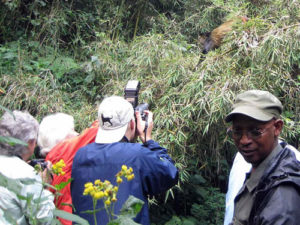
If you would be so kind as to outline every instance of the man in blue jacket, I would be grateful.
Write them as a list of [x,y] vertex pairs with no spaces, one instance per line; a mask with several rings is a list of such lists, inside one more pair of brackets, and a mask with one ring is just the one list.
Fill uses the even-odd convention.
[[[85,184],[99,179],[103,181],[107,180],[116,186],[116,175],[124,165],[133,170],[134,178],[130,181],[124,180],[119,187],[114,208],[114,213],[118,214],[125,201],[132,195],[144,201],[144,205],[134,220],[138,223],[145,225],[150,225],[149,217],[147,196],[161,193],[166,191],[177,183],[178,179],[178,171],[173,161],[167,153],[166,149],[160,146],[157,142],[153,141],[151,135],[153,127],[153,114],[149,111],[144,111],[148,116],[148,127],[145,135],[145,121],[143,121],[139,112],[135,112],[131,104],[123,98],[118,96],[112,96],[104,99],[100,105],[98,111],[99,129],[94,143],[88,145],[78,150],[73,160],[71,191],[72,199],[75,209],[75,213],[88,220],[90,224],[94,224],[93,214],[82,213],[87,210],[93,210],[93,204],[91,196],[83,195],[85,188]],[[102,225],[107,224],[109,220],[105,210],[100,210],[97,214],[97,223]],[[133,143],[138,136],[144,144]],[[103,201],[98,201],[97,209],[103,208]]]

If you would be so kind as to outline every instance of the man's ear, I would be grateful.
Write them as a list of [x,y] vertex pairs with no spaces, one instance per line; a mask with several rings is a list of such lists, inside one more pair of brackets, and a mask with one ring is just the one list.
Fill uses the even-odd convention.
[[28,148],[30,149],[34,149],[36,146],[36,140],[35,139],[31,139],[26,143],[28,144]]
[[131,130],[135,130],[135,122],[133,118],[130,122],[130,128]]
[[277,138],[280,134],[282,130],[283,126],[283,121],[281,119],[277,119],[274,123],[275,129],[275,136],[277,136]]
[[27,145],[28,150],[29,151],[24,154],[22,155],[21,156],[24,161],[28,161],[33,153],[34,153],[34,150],[36,146],[36,141],[35,139],[31,139],[27,141],[28,147]]

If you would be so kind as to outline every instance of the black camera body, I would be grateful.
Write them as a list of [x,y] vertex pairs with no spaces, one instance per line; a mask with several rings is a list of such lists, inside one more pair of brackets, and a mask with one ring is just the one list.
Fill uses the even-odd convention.
[[149,105],[146,103],[138,104],[138,98],[140,86],[140,82],[136,80],[129,80],[125,88],[124,93],[124,98],[131,103],[135,111],[139,111],[142,118],[142,120],[147,121],[147,115],[144,111],[149,109]]
[[147,121],[147,115],[144,111],[149,109],[149,105],[147,103],[143,103],[138,105],[137,105],[135,109],[135,111],[139,111],[141,116],[142,120]]
[[47,167],[47,161],[46,163],[45,159],[33,159],[29,162],[29,166],[30,165],[33,167],[37,166],[35,165],[40,165],[40,166],[43,172]]

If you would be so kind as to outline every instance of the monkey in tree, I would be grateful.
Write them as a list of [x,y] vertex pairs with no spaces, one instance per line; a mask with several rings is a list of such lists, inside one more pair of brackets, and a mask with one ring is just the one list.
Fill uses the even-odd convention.
[[217,48],[222,44],[222,41],[226,34],[232,30],[233,25],[237,22],[241,20],[244,23],[248,21],[248,18],[244,16],[239,16],[235,18],[227,21],[222,24],[210,32],[205,40],[203,45],[204,47],[198,63],[196,67],[196,69],[199,65],[205,58],[204,54],[207,54],[208,52]]

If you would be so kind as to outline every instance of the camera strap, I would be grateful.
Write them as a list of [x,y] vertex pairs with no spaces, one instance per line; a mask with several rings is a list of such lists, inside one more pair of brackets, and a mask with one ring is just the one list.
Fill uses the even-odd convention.
[[148,115],[146,115],[145,120],[145,127],[144,131],[145,135],[145,141],[147,141],[146,138],[147,131],[148,125]]

